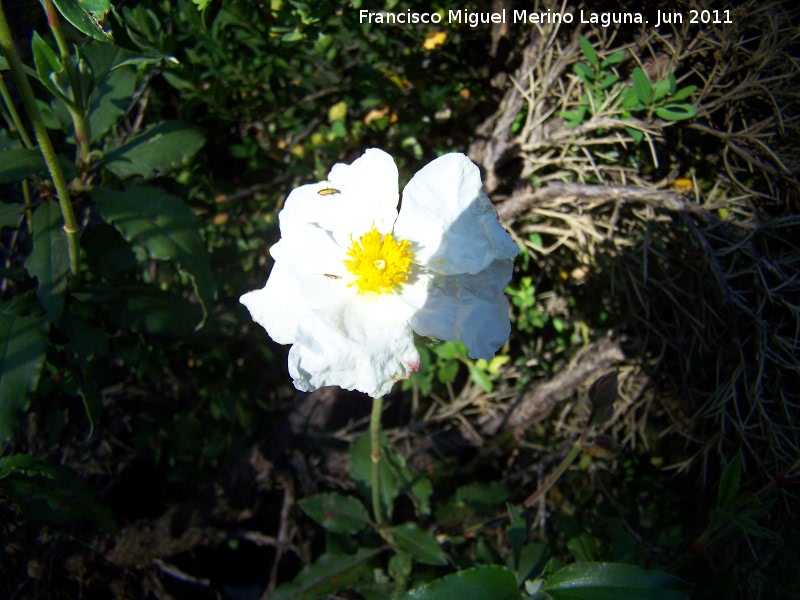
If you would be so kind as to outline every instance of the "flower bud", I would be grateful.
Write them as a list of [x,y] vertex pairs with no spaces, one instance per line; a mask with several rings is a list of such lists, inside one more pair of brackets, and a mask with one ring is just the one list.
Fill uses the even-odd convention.
[[591,386],[588,392],[588,396],[592,406],[593,415],[600,420],[607,420],[613,413],[613,406],[617,398],[618,381],[616,372],[611,372],[597,379]]

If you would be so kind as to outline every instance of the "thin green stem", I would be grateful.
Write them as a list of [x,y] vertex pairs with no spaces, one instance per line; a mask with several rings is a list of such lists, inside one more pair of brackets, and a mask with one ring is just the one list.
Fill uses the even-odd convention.
[[70,55],[70,49],[62,31],[57,11],[52,0],[44,0],[44,6],[50,29],[54,36],[60,52],[60,59],[69,79],[70,83],[73,106],[68,106],[73,123],[78,149],[78,163],[83,164],[90,152],[91,130],[86,116],[84,103],[81,97],[81,87],[79,78]]
[[9,91],[0,72],[0,93],[7,109],[14,127],[17,131],[25,147],[30,149],[34,148],[34,144],[27,131],[14,104]]
[[32,123],[35,136],[55,186],[64,220],[64,229],[67,235],[71,272],[73,279],[77,279],[79,273],[80,263],[78,236],[79,230],[72,207],[67,183],[39,111],[33,91],[27,78],[13,41],[1,0],[0,1],[0,48],[8,63],[29,117]]
[[575,442],[569,453],[562,461],[559,465],[543,484],[526,499],[523,504],[523,508],[529,508],[534,502],[548,491],[574,461],[582,451],[583,447],[588,431],[588,426],[584,428],[583,434],[578,441]]
[[372,501],[374,517],[376,525],[380,528],[384,525],[383,513],[381,503],[380,474],[381,448],[380,442],[382,409],[383,399],[380,397],[373,399],[372,409],[370,425],[371,443],[372,479]]
[[[589,421],[583,429],[582,434],[578,440],[574,443],[572,449],[555,470],[540,487],[535,490],[523,503],[523,510],[529,508],[532,504],[549,490],[581,453],[588,435],[593,416],[590,416]],[[505,512],[483,522],[476,524],[465,531],[463,535],[466,537],[473,537],[479,531],[487,527],[495,526],[509,518],[509,512]]]

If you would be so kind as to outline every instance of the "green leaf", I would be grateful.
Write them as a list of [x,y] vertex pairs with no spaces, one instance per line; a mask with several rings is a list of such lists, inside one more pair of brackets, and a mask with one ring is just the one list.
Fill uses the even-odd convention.
[[505,600],[519,599],[521,596],[514,574],[503,566],[489,565],[463,570],[409,591],[400,597],[401,600]]
[[[20,217],[24,209],[23,205],[16,203],[5,203],[0,205],[0,228],[8,227],[9,228],[17,228],[19,225]],[[0,153],[0,164],[4,164],[2,162],[4,153]]]
[[550,550],[547,544],[543,542],[534,542],[524,546],[520,554],[519,564],[517,578],[520,585],[525,581],[531,578],[540,576],[550,558]]
[[717,508],[721,509],[725,509],[732,506],[737,497],[740,485],[743,458],[741,450],[739,450],[724,470],[721,477],[719,486]]
[[106,530],[112,530],[115,526],[112,513],[107,507],[99,502],[94,491],[81,480],[76,473],[64,467],[48,464],[28,455],[18,454],[0,458],[0,489],[17,508],[28,517],[55,527],[78,525],[80,521],[89,521]]
[[657,102],[659,101],[671,92],[671,79],[666,79],[657,82],[652,85],[653,97],[653,102]]
[[478,514],[487,515],[493,514],[496,508],[504,503],[508,499],[509,493],[507,488],[499,482],[492,481],[487,483],[480,482],[468,484],[457,489],[455,496],[455,500],[463,502],[474,508]]
[[206,142],[202,132],[179,121],[167,121],[151,127],[142,134],[129,138],[119,147],[108,152],[105,157],[106,167],[121,179],[136,174],[148,179],[156,172],[165,173],[192,157]]
[[447,559],[443,551],[433,535],[430,531],[421,528],[415,523],[409,522],[391,529],[392,536],[400,549],[405,551],[415,560],[426,564],[439,565],[447,564]]
[[507,509],[510,517],[510,521],[509,525],[506,529],[513,555],[513,566],[516,571],[519,567],[519,560],[521,551],[524,543],[527,537],[527,523],[521,516],[519,512],[514,505],[509,503]]
[[579,114],[573,111],[559,111],[558,115],[568,121],[567,128],[574,127],[580,124],[581,118]]
[[595,72],[590,66],[583,62],[578,62],[573,66],[573,70],[580,79],[587,85],[591,85],[595,77]]
[[78,392],[83,402],[84,408],[89,424],[89,431],[87,435],[87,439],[91,438],[99,418],[102,405],[102,398],[96,382],[96,378],[94,374],[94,362],[86,362],[81,366],[82,384],[79,388]]
[[352,535],[364,528],[368,523],[369,518],[366,510],[361,502],[354,498],[336,493],[330,493],[312,496],[299,501],[300,506],[309,516],[326,529],[333,532]]
[[105,31],[100,23],[110,9],[110,2],[106,0],[54,0],[54,4],[67,21],[84,34],[100,41],[107,42],[113,41],[110,35]]
[[[367,431],[350,445],[349,456],[350,473],[358,488],[364,498],[371,499],[372,479],[372,468],[370,432]],[[383,505],[386,514],[391,514],[394,502],[399,493],[399,484],[388,460],[382,460],[379,466],[380,487]],[[384,459],[387,457],[387,451],[391,451],[388,447],[388,442],[382,434],[381,443]]]
[[618,64],[624,59],[625,54],[625,50],[619,50],[609,55],[602,61],[600,65],[601,69]]
[[46,167],[41,152],[35,149],[18,148],[0,152],[0,184],[20,181],[36,173],[43,171]]
[[120,68],[112,71],[104,78],[97,83],[94,94],[94,99],[89,114],[89,120],[92,142],[98,142],[118,120],[123,115],[132,96],[136,85],[137,75],[134,68]]
[[360,573],[366,570],[368,560],[375,555],[377,551],[360,548],[354,555],[342,555],[322,554],[315,563],[303,567],[293,581],[281,585],[269,596],[271,600],[312,600],[324,597],[328,594],[345,587],[358,579]]
[[634,142],[638,144],[642,141],[644,137],[644,133],[640,130],[630,127],[625,127],[626,132],[630,135]]
[[598,64],[598,59],[597,54],[592,44],[583,36],[579,36],[579,43],[582,51],[585,57],[589,63],[592,67],[597,68]]
[[461,356],[466,356],[467,352],[466,348],[462,342],[443,342],[432,347],[433,352],[441,359],[452,359]]
[[170,195],[158,188],[146,186],[130,186],[123,191],[118,192],[96,187],[93,196],[101,216],[118,230],[127,241],[142,246],[154,260],[173,260],[191,279],[203,310],[202,319],[196,328],[202,327],[215,296],[215,285],[211,271],[209,257],[205,244],[198,231],[199,227],[196,217],[180,198]]
[[456,360],[442,360],[439,364],[437,375],[438,379],[442,384],[448,382],[450,383],[454,382],[458,374],[460,363]]
[[568,565],[548,577],[541,589],[552,600],[640,600],[644,598],[651,600],[678,600],[690,598],[689,585],[672,575],[657,571],[647,571],[638,566],[615,563],[593,562],[582,562]]
[[632,80],[634,93],[639,102],[647,106],[651,101],[652,86],[647,75],[640,67],[636,67],[632,73]]
[[33,248],[26,262],[26,267],[31,276],[36,277],[38,281],[37,296],[52,322],[59,322],[63,308],[69,270],[69,255],[67,239],[63,227],[63,218],[58,203],[49,201],[39,206],[33,214]]
[[567,541],[567,547],[570,552],[577,562],[591,562],[597,560],[597,540],[585,532],[580,535],[573,538]]
[[489,393],[493,391],[493,384],[487,373],[474,365],[469,365],[469,371],[473,380],[484,392]]
[[612,74],[605,76],[599,85],[599,88],[602,90],[606,89],[615,83],[619,80],[619,76],[615,74]]
[[665,120],[670,121],[679,121],[693,118],[697,113],[697,109],[689,103],[669,103],[655,109],[656,115]]
[[626,87],[622,97],[622,107],[629,111],[633,111],[640,110],[644,108],[644,104],[640,102],[633,87]]
[[12,436],[17,423],[18,412],[28,408],[28,392],[34,390],[37,386],[47,347],[46,323],[42,318],[19,316],[6,312],[7,304],[2,304],[0,308],[0,442],[7,442]]
[[697,85],[690,85],[677,90],[671,97],[671,101],[677,102],[685,99],[692,95],[697,89]]
[[38,33],[34,32],[31,45],[34,63],[39,80],[47,89],[68,106],[74,106],[74,102],[69,98],[71,85],[59,58],[55,52]]

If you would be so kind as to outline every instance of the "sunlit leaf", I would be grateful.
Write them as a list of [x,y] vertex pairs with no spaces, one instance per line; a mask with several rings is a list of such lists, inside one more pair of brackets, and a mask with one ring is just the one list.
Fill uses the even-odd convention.
[[646,105],[650,103],[651,99],[652,87],[649,79],[647,75],[640,67],[637,67],[633,70],[632,75],[633,89],[636,97],[642,104]]
[[589,40],[583,36],[579,36],[579,42],[582,52],[584,56],[591,66],[596,68],[598,64],[598,59],[597,54],[593,46]]
[[110,9],[110,2],[106,0],[54,0],[55,6],[68,22],[84,34],[100,41],[107,42],[113,41],[110,34],[106,32],[100,22]]
[[199,227],[196,216],[181,199],[170,195],[161,189],[147,186],[131,186],[120,192],[98,188],[92,193],[102,217],[119,230],[125,239],[144,248],[153,259],[174,261],[191,279],[203,309],[203,318],[198,327],[202,326],[215,295],[215,284],[211,271],[208,252],[199,232]]
[[670,121],[676,121],[690,119],[697,115],[697,109],[689,103],[669,103],[655,109],[656,115],[665,120]]
[[121,178],[137,175],[147,178],[152,177],[154,173],[166,173],[193,156],[205,144],[205,138],[200,131],[180,121],[167,121],[151,127],[145,132],[127,139],[121,146],[108,152],[105,157],[106,167],[113,173]]

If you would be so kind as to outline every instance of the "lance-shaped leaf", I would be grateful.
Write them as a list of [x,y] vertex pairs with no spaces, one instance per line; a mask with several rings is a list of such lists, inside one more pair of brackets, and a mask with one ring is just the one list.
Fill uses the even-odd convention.
[[359,575],[366,570],[367,562],[378,551],[361,548],[353,555],[341,554],[322,554],[315,563],[303,567],[293,581],[281,585],[269,597],[273,600],[303,599],[308,600],[323,598],[328,594],[344,588],[358,579]]
[[368,514],[362,503],[355,498],[335,493],[329,493],[312,496],[299,501],[300,506],[309,516],[326,529],[333,532],[352,535],[361,530],[369,522]]
[[522,597],[514,574],[505,567],[494,565],[489,565],[463,570],[412,590],[400,597],[403,600],[483,600],[487,599],[498,600],[515,600]]
[[35,389],[38,382],[47,346],[46,326],[44,320],[38,317],[20,316],[5,311],[6,304],[0,306],[0,443],[10,440],[16,426],[19,411],[27,409],[28,403],[28,391]]
[[173,196],[158,188],[146,186],[131,186],[122,191],[112,191],[98,188],[93,193],[99,212],[103,218],[117,228],[126,240],[144,248],[152,259],[173,261],[190,277],[203,309],[203,318],[196,328],[202,327],[215,294],[215,286],[211,271],[209,257],[206,247],[198,231],[199,227],[195,215],[180,198]]
[[37,297],[53,323],[59,322],[63,308],[69,270],[69,258],[67,238],[63,228],[63,218],[59,205],[55,202],[45,202],[33,213],[33,248],[26,262],[28,273],[38,279]]
[[650,571],[634,565],[599,562],[582,562],[568,565],[549,576],[540,590],[553,600],[638,600],[644,598],[655,600],[682,600],[690,597],[688,584],[674,576],[658,571]]
[[109,42],[113,41],[112,37],[105,31],[100,23],[111,8],[109,0],[54,0],[55,6],[68,22],[84,34],[100,41]]
[[400,549],[405,551],[416,561],[428,564],[437,565],[443,565],[447,563],[447,559],[438,542],[430,531],[420,528],[416,523],[408,522],[392,529],[391,534]]
[[154,126],[143,133],[128,139],[119,147],[108,152],[105,157],[106,167],[120,178],[137,175],[147,178],[152,177],[155,172],[166,173],[195,154],[205,144],[205,138],[201,132],[179,121],[167,121]]

